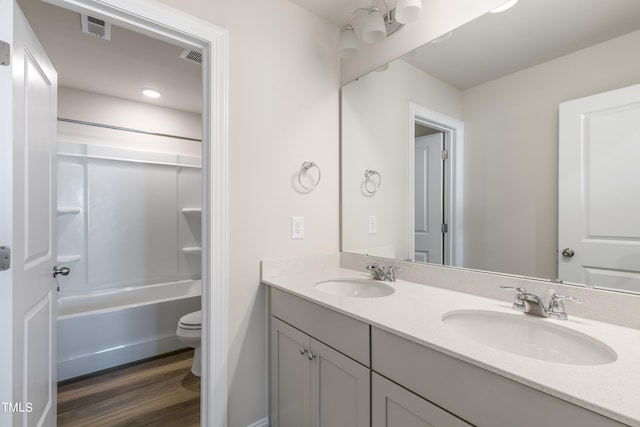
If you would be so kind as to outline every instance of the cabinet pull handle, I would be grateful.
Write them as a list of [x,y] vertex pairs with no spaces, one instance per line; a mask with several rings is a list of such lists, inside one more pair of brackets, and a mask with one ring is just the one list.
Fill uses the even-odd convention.
[[308,355],[307,356],[309,360],[311,360],[315,358],[317,354],[310,352],[306,354]]
[[307,353],[308,349],[307,349],[303,347],[301,347],[300,350],[299,349],[301,355],[305,355],[303,354]]

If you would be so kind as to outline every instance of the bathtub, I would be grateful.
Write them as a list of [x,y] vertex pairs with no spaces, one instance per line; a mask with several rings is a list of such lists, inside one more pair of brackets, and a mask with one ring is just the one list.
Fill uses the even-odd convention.
[[200,309],[201,283],[198,279],[182,281],[91,293],[86,295],[62,297],[58,299],[57,333],[58,339],[58,381],[65,380],[185,347],[175,336],[179,318],[185,314]]

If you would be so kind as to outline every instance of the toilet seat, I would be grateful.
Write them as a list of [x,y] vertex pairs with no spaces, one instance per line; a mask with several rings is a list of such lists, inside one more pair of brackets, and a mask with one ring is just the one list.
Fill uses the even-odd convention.
[[202,316],[202,312],[201,310],[194,312],[185,315],[181,317],[179,321],[178,328],[188,330],[201,330]]

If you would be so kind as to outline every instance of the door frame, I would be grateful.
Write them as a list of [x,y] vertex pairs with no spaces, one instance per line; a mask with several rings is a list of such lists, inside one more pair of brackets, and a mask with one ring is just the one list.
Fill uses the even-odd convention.
[[464,122],[415,103],[409,103],[408,156],[408,212],[407,229],[409,254],[412,258],[415,250],[415,204],[414,197],[415,187],[414,183],[415,165],[415,123],[435,129],[443,133],[444,137],[444,148],[448,151],[449,167],[444,169],[444,207],[443,220],[448,226],[448,231],[444,237],[445,248],[443,253],[444,263],[451,266],[463,266],[463,164],[464,142]]
[[59,7],[103,18],[124,28],[139,32],[154,38],[202,50],[202,79],[203,89],[202,136],[203,147],[202,156],[202,311],[203,315],[202,330],[201,426],[226,427],[228,422],[227,410],[228,406],[228,268],[227,264],[228,242],[227,230],[228,144],[228,63],[229,37],[228,30],[164,4],[145,0],[43,0]]

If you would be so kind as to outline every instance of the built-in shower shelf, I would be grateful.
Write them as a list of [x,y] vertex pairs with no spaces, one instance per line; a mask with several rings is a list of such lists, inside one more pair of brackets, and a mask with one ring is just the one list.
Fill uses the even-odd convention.
[[183,214],[188,215],[200,216],[202,212],[202,208],[183,208],[182,211]]
[[183,249],[182,247],[182,252],[186,254],[201,254],[202,248],[200,247],[184,247]]
[[60,256],[57,258],[57,262],[59,263],[63,263],[76,262],[80,260],[82,256],[78,255],[69,255],[67,256]]
[[80,207],[60,207],[58,208],[57,209],[57,214],[60,215],[73,215],[78,214],[82,211]]

